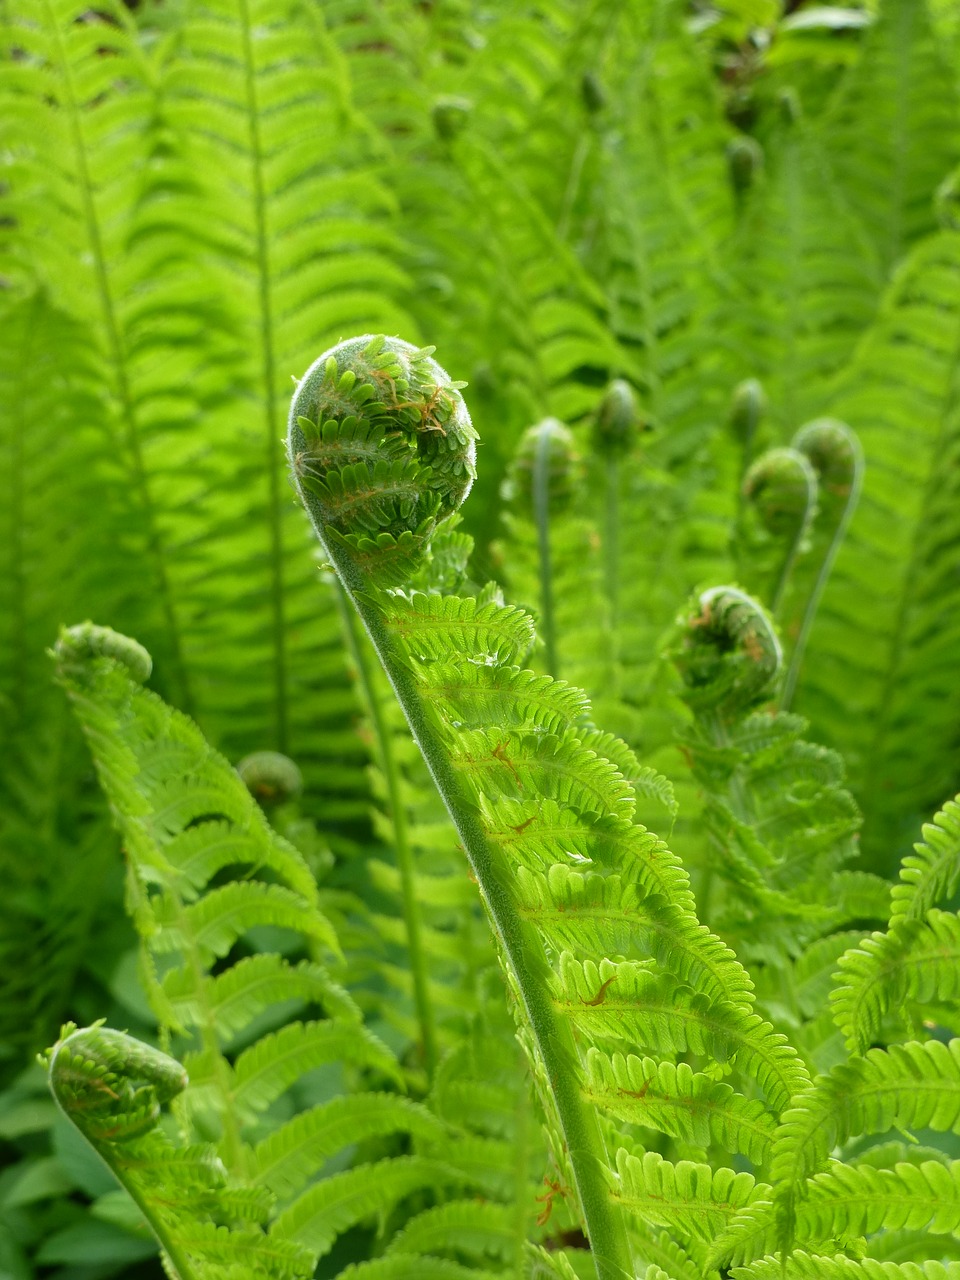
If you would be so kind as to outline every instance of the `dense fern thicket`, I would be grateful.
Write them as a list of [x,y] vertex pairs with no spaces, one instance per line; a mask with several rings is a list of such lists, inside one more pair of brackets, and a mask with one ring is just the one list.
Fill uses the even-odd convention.
[[[642,1276],[949,1276],[958,1268],[956,1167],[957,823],[950,799],[960,788],[960,9],[955,0],[719,0],[553,0],[538,4],[443,0],[3,0],[0,4],[0,622],[0,1278],[159,1276],[150,1212],[178,1277],[260,1275],[592,1277],[595,1231]],[[338,367],[328,417],[304,401],[293,462],[283,452],[289,398],[316,357],[344,338],[375,333],[402,345],[357,343],[371,394]],[[319,548],[295,496],[296,485],[335,520]],[[371,567],[390,528],[392,568],[366,587],[343,563]],[[393,414],[433,469],[423,481],[397,441]],[[497,913],[497,885],[522,922],[518,952]],[[412,700],[428,709],[427,760],[409,728]],[[102,1098],[105,1080],[131,1133],[116,1132]],[[65,1025],[48,1065],[56,1104],[35,1058]],[[548,991],[554,1024],[538,1023],[532,990]],[[274,1047],[262,1089],[241,1080]],[[494,848],[485,883],[471,839]],[[164,1193],[178,1167],[191,1204]],[[437,790],[438,759],[460,780]]]

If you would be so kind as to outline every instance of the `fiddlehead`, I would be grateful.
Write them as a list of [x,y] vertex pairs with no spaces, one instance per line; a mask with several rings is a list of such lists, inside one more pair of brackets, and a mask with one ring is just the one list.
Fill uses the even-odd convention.
[[169,1102],[187,1087],[188,1077],[181,1064],[167,1055],[120,1032],[99,1025],[82,1030],[66,1027],[59,1041],[49,1053],[48,1062],[51,1090],[66,1115],[94,1145],[101,1143],[126,1143],[150,1131],[160,1119],[162,1105]]
[[106,657],[121,663],[131,678],[138,684],[144,684],[150,677],[152,670],[152,658],[148,651],[135,640],[106,627],[87,621],[67,628],[62,628],[54,649],[53,655],[64,670],[73,675],[81,675],[91,659]]
[[303,1280],[314,1273],[316,1254],[295,1242],[272,1235],[264,1225],[274,1199],[264,1186],[231,1184],[213,1146],[177,1147],[160,1126],[163,1106],[183,1092],[189,1083],[184,1068],[173,1058],[125,1034],[98,1024],[79,1030],[71,1024],[65,1027],[57,1044],[44,1055],[51,1091],[64,1116],[80,1131],[138,1206],[163,1248],[169,1273],[177,1280],[228,1280],[240,1272],[257,1280]]
[[818,478],[818,509],[815,537],[827,539],[820,565],[808,595],[785,679],[781,705],[784,710],[789,709],[799,676],[808,639],[835,560],[859,501],[864,472],[863,452],[858,437],[847,425],[839,420],[825,418],[812,421],[800,429],[794,437],[792,448],[808,459]]
[[792,571],[806,538],[817,507],[817,474],[807,457],[796,449],[776,448],[766,452],[750,466],[743,480],[743,495],[752,504],[763,530],[777,543],[783,543],[783,551],[773,577],[769,594],[771,609],[775,616],[779,612]]
[[620,514],[621,463],[633,449],[641,428],[641,419],[636,394],[629,383],[621,379],[616,379],[610,383],[598,408],[594,421],[592,435],[593,449],[605,471],[604,579],[611,617],[611,629],[614,634],[619,621],[620,529]]
[[266,808],[285,803],[299,795],[303,787],[302,774],[296,763],[282,753],[271,751],[259,751],[244,757],[237,765],[237,773],[260,805]]
[[733,586],[719,586],[705,591],[696,598],[692,614],[687,617],[672,655],[684,681],[686,699],[698,714],[712,713],[724,720],[731,720],[759,702],[770,689],[782,663],[782,650],[771,621],[763,609],[743,591]]
[[746,474],[752,460],[754,447],[758,429],[767,407],[766,396],[760,382],[755,377],[740,382],[734,390],[731,400],[728,417],[728,426],[731,433],[739,443],[742,451],[741,466],[741,474]]
[[418,567],[436,524],[451,515],[467,496],[475,475],[475,433],[459,388],[430,356],[433,348],[419,349],[396,338],[368,335],[342,342],[318,358],[298,384],[291,411],[289,441],[291,459],[299,490],[326,544],[343,550],[338,562],[350,561],[354,583],[388,587],[403,581]]
[[[773,697],[781,667],[779,643],[765,610],[741,591],[724,586],[697,598],[672,653],[684,681],[684,697],[693,714],[693,724],[682,738],[695,778],[705,793],[702,827],[710,849],[701,881],[700,908],[723,937],[733,940],[739,953],[760,958],[759,996],[768,995],[771,1005],[795,1004],[794,1017],[798,1026],[822,1007],[822,995],[811,1008],[804,982],[819,964],[831,964],[844,945],[833,947],[820,937],[845,923],[876,913],[869,899],[876,885],[849,878],[840,868],[852,857],[860,814],[843,784],[843,762],[832,752],[801,738],[806,725],[799,717],[772,713],[761,704]],[[804,951],[794,979],[794,957],[808,943],[812,953]],[[710,904],[710,894],[720,888],[716,901]]]

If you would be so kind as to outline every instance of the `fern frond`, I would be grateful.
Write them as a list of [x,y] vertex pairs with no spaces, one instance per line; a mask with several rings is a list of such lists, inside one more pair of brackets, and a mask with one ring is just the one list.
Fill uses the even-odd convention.
[[611,1058],[592,1048],[586,1059],[585,1095],[599,1107],[622,1120],[655,1129],[696,1146],[705,1148],[715,1144],[730,1153],[743,1152],[758,1166],[768,1163],[776,1125],[773,1116],[758,1099],[749,1100],[735,1092],[730,1085],[696,1072],[685,1063],[656,1062],[652,1059],[616,1054]]
[[[885,265],[890,268],[919,237],[935,229],[930,194],[957,161],[957,151],[952,139],[945,132],[957,109],[956,90],[945,65],[926,5],[916,5],[907,0],[888,0],[869,32],[861,58],[838,85],[835,98],[821,121],[820,136],[843,194],[872,233]],[[900,179],[893,185],[882,180],[897,165]],[[916,139],[928,139],[920,155]],[[849,145],[856,130],[857,147]]]
[[727,1168],[713,1169],[708,1165],[685,1161],[673,1165],[655,1152],[647,1152],[640,1158],[622,1150],[617,1153],[617,1169],[620,1181],[614,1195],[629,1209],[645,1220],[666,1226],[698,1241],[709,1242],[722,1232],[736,1212],[764,1196],[770,1189],[745,1172],[737,1173]]
[[952,913],[930,910],[925,921],[910,921],[885,933],[874,933],[841,957],[839,965],[840,980],[831,997],[835,1020],[851,1046],[861,1052],[880,1032],[887,1012],[897,1012],[908,1002],[954,1005],[960,996],[960,973],[957,962],[960,957],[960,918]]
[[[829,414],[849,424],[860,439],[867,462],[860,504],[838,558],[810,639],[805,674],[798,688],[797,708],[814,720],[822,736],[851,762],[851,786],[865,812],[864,855],[889,873],[900,859],[907,812],[911,825],[953,792],[957,770],[953,729],[958,715],[948,655],[956,644],[947,548],[955,542],[958,504],[952,460],[959,445],[953,391],[953,364],[958,332],[950,284],[960,271],[960,241],[954,232],[942,232],[919,243],[896,272],[872,328],[864,335],[829,404]],[[901,17],[914,7],[897,1],[894,8]]]
[[510,1212],[503,1206],[490,1203],[478,1205],[475,1201],[454,1201],[422,1212],[411,1219],[394,1237],[387,1250],[388,1256],[401,1258],[405,1255],[458,1254],[481,1260],[510,1258],[515,1245],[515,1222]]
[[937,902],[952,899],[960,882],[960,804],[949,800],[928,825],[922,827],[923,841],[914,845],[914,854],[908,854],[901,863],[900,882],[893,887],[891,897],[891,924],[895,925],[913,919],[921,919]]
[[774,1184],[797,1184],[823,1168],[831,1151],[854,1135],[881,1133],[894,1129],[931,1129],[938,1132],[957,1131],[960,1124],[960,1041],[954,1040],[947,1044],[934,1040],[869,1050],[863,1058],[856,1058],[819,1078],[809,1093],[796,1097],[794,1106],[782,1117],[771,1168]]
[[511,663],[528,652],[533,644],[534,630],[531,618],[519,609],[492,603],[481,604],[475,599],[416,595],[411,599],[392,595],[383,604],[385,625],[403,642],[405,648],[420,661],[443,659],[455,652],[464,659],[480,662]]
[[446,1131],[439,1121],[425,1108],[394,1094],[367,1093],[337,1098],[301,1113],[278,1128],[258,1144],[254,1152],[255,1170],[254,1179],[282,1197],[287,1197],[300,1189],[325,1160],[337,1152],[372,1136],[398,1132],[408,1133],[422,1139],[435,1139]]
[[276,1032],[266,1035],[238,1056],[234,1068],[233,1096],[238,1107],[255,1111],[264,1110],[304,1073],[329,1062],[346,1061],[376,1068],[399,1079],[395,1061],[386,1046],[364,1027],[351,1023],[332,1022],[316,1023],[293,1022]]
[[349,1227],[368,1218],[383,1214],[400,1200],[416,1191],[458,1183],[458,1173],[439,1161],[417,1156],[401,1156],[369,1165],[361,1165],[344,1173],[335,1174],[309,1188],[276,1218],[272,1229],[278,1238],[296,1243],[321,1256],[329,1252],[337,1236]]
[[766,1258],[732,1270],[732,1275],[738,1280],[776,1280],[779,1276],[789,1280],[957,1280],[960,1275],[960,1264],[935,1261],[897,1263],[840,1256],[832,1257],[796,1252],[783,1262],[776,1258]]
[[585,1037],[605,1043],[629,1038],[629,1043],[654,1051],[703,1053],[720,1062],[735,1061],[738,1069],[753,1075],[765,1092],[769,1105],[779,1112],[796,1092],[805,1088],[809,1080],[808,1072],[785,1037],[755,1014],[727,1002],[712,1002],[690,988],[683,989],[638,963],[603,961],[600,965],[578,961],[568,952],[561,957],[556,1007],[561,1015],[571,1020]]

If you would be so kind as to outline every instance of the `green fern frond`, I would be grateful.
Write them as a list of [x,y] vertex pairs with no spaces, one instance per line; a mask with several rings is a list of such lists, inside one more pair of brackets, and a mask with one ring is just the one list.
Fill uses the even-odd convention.
[[765,1165],[770,1157],[776,1123],[770,1111],[757,1099],[750,1100],[735,1092],[730,1085],[696,1072],[685,1063],[660,1062],[616,1053],[611,1059],[593,1048],[586,1058],[585,1095],[600,1108],[622,1120],[661,1131],[690,1144],[705,1148],[715,1145],[730,1153],[742,1152],[758,1166]]
[[836,1021],[851,1046],[861,1051],[880,1033],[885,1015],[889,1012],[896,1013],[908,1003],[955,1005],[960,995],[960,972],[956,966],[960,953],[960,916],[932,909],[924,922],[912,921],[885,934],[876,932],[840,958],[841,981],[831,996]]
[[[956,162],[956,146],[948,131],[956,109],[956,90],[942,57],[926,5],[903,0],[887,0],[870,30],[860,59],[839,84],[834,100],[821,121],[819,134],[843,194],[873,235],[885,266],[896,263],[912,243],[935,228],[930,194]],[[877,180],[897,165],[899,177],[895,185]],[[921,150],[914,141],[922,136],[929,141]],[[858,140],[855,149],[850,144],[855,130]]]
[[781,1277],[791,1280],[957,1280],[960,1275],[960,1264],[935,1261],[896,1263],[863,1258],[819,1256],[798,1251],[783,1263],[777,1258],[765,1258],[745,1266],[733,1268],[732,1275],[738,1280],[777,1280]]
[[764,1196],[770,1188],[756,1182],[750,1174],[726,1168],[715,1170],[708,1165],[687,1161],[671,1164],[656,1152],[647,1152],[640,1158],[622,1150],[617,1153],[617,1169],[620,1181],[614,1194],[625,1206],[643,1219],[669,1228],[696,1241],[709,1242],[720,1233],[739,1210]]
[[361,1165],[344,1173],[334,1174],[304,1191],[274,1222],[273,1231],[279,1239],[290,1241],[309,1249],[319,1257],[328,1253],[338,1235],[358,1222],[385,1213],[399,1201],[414,1192],[457,1184],[461,1179],[457,1172],[439,1161],[417,1156],[400,1156],[374,1164]]
[[[947,655],[955,644],[948,550],[956,538],[957,498],[953,461],[959,442],[952,384],[958,321],[947,300],[960,268],[960,241],[954,232],[943,232],[921,241],[897,270],[872,328],[863,336],[828,405],[829,414],[849,424],[860,439],[867,462],[861,497],[810,637],[804,676],[798,687],[797,708],[816,722],[820,735],[850,761],[851,787],[865,813],[864,855],[889,874],[905,851],[904,835],[955,789],[956,768],[954,728],[958,714]],[[915,6],[897,3],[893,8],[902,16]]]
[[515,1223],[511,1212],[503,1206],[491,1203],[479,1204],[473,1201],[454,1201],[422,1212],[411,1219],[394,1237],[387,1250],[388,1258],[401,1258],[405,1255],[460,1254],[482,1262],[495,1259],[508,1261],[515,1247]]
[[329,1062],[347,1061],[376,1068],[399,1079],[399,1074],[394,1060],[388,1049],[367,1029],[353,1022],[330,1022],[320,1023],[290,1023],[279,1031],[266,1035],[238,1056],[234,1068],[233,1097],[238,1108],[263,1111],[305,1073]]
[[884,1133],[892,1129],[931,1129],[938,1132],[957,1131],[960,1121],[960,1041],[954,1040],[947,1044],[934,1040],[875,1049],[835,1068],[830,1074],[819,1078],[809,1093],[799,1096],[790,1110],[782,1117],[771,1168],[774,1184],[798,1184],[824,1166],[833,1148],[843,1145],[853,1135]]
[[923,841],[914,845],[914,854],[908,854],[901,864],[899,884],[893,886],[891,898],[891,924],[895,925],[913,919],[922,919],[926,911],[938,902],[952,898],[960,881],[960,804],[949,800],[928,825],[922,827]]
[[287,1197],[300,1190],[326,1159],[353,1144],[373,1136],[399,1132],[407,1133],[422,1139],[435,1139],[446,1131],[439,1121],[425,1108],[394,1094],[367,1093],[353,1096],[339,1097],[299,1114],[258,1143],[254,1155],[255,1170],[254,1180],[282,1196]]

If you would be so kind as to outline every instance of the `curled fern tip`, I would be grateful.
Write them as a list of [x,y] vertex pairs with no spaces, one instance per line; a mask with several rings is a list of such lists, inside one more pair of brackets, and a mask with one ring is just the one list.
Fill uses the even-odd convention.
[[237,772],[251,793],[261,805],[281,804],[299,794],[303,786],[302,774],[296,763],[282,753],[271,751],[259,751],[247,755],[236,766]]
[[714,709],[721,714],[745,708],[762,699],[769,691],[782,663],[782,650],[771,620],[763,608],[745,592],[733,586],[719,586],[705,591],[695,598],[691,612],[680,619],[680,635],[671,655],[683,678],[688,702],[699,709]]
[[380,586],[398,585],[416,568],[438,523],[452,515],[466,498],[476,474],[476,435],[460,388],[431,356],[433,348],[418,348],[397,338],[368,335],[341,342],[317,358],[297,387],[290,412],[288,446],[295,484],[326,545],[343,550],[364,579]]
[[61,670],[80,670],[86,663],[99,658],[108,658],[126,667],[129,675],[138,683],[144,683],[149,679],[152,669],[152,658],[148,651],[135,640],[109,628],[86,621],[62,630],[51,653]]

